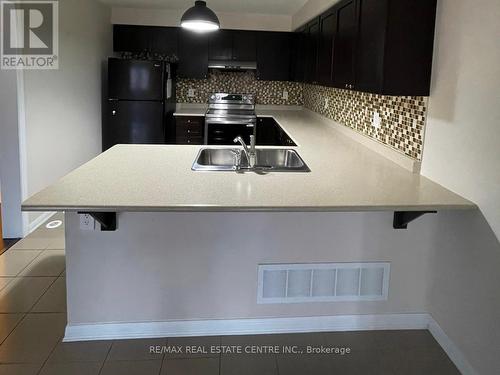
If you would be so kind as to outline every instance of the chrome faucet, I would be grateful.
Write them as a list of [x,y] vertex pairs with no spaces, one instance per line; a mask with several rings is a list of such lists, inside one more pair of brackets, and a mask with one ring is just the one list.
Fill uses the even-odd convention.
[[[254,168],[256,163],[256,150],[255,152],[256,143],[255,136],[251,134],[250,139],[250,149],[247,145],[241,136],[236,137],[233,142],[236,143],[240,143],[243,147],[243,151],[246,157],[248,162],[248,166],[251,168]],[[241,168],[241,165],[240,166],[239,164],[238,168]],[[241,164],[241,159],[240,160],[240,164]]]

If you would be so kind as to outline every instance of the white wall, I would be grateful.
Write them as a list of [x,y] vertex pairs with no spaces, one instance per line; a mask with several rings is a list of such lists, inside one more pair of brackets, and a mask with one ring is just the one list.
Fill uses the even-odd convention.
[[[500,186],[500,22],[500,2],[496,0],[484,0],[479,3],[466,0],[439,0],[438,10],[432,88],[429,106],[422,170],[422,174],[478,204],[484,217],[480,214],[440,221],[434,228],[435,236],[432,266],[429,275],[430,284],[429,311],[448,335],[460,348],[478,373],[487,375],[497,373],[500,366],[498,351],[500,339],[500,296],[497,289],[500,284]],[[457,226],[453,232],[449,230],[451,225]]]
[[313,18],[319,15],[326,10],[336,3],[341,0],[309,0],[304,4],[302,8],[293,15],[292,20],[292,31],[309,21]]
[[3,236],[6,238],[18,238],[23,236],[23,221],[21,211],[22,192],[21,183],[20,142],[18,121],[17,75],[15,71],[10,71],[0,70],[0,192],[2,196],[2,216]]
[[[291,31],[291,16],[266,14],[249,14],[216,12],[221,23],[221,27],[227,29],[257,30],[272,31]],[[184,10],[149,9],[141,8],[130,8],[114,7],[112,10],[112,24],[127,24],[157,26],[180,26],[180,20]]]
[[496,0],[484,0],[479,4],[465,0],[440,0],[438,10],[433,77],[423,157],[422,174],[476,203],[480,208],[499,239],[500,237],[500,50],[500,2]]
[[[126,212],[118,214],[118,230],[114,232],[80,231],[77,213],[66,213],[68,320],[70,325],[99,323],[186,320],[347,315],[352,314],[424,313],[427,306],[428,281],[426,277],[430,262],[429,221],[436,218],[429,216],[411,224],[410,230],[395,231],[392,226],[393,213],[249,213],[137,213]],[[295,304],[257,304],[257,265],[262,264],[285,263],[352,262],[391,261],[389,301]]]
[[[26,137],[27,192],[28,196],[46,187],[67,173],[95,156],[101,151],[101,130],[102,70],[107,57],[112,53],[112,28],[110,22],[110,8],[96,1],[62,0],[59,4],[60,55],[59,70],[53,71],[24,71],[24,97]],[[36,214],[30,214],[30,221],[35,220]]]

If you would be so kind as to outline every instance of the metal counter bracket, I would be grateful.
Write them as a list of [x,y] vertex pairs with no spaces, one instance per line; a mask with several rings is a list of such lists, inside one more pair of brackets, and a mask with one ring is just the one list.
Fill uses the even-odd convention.
[[438,211],[396,211],[394,214],[394,218],[393,225],[394,229],[407,229],[409,223],[413,221],[426,214],[436,214]]
[[101,231],[116,231],[117,225],[116,212],[77,212],[80,214],[85,214],[89,215],[97,221],[101,226]]

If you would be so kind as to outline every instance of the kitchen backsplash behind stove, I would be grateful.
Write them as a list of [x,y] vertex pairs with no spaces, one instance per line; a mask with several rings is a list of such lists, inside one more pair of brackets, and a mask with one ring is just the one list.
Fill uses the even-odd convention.
[[[303,88],[301,83],[277,81],[266,81],[256,80],[254,72],[230,72],[210,71],[208,79],[195,80],[193,79],[179,79],[177,82],[177,101],[181,103],[207,103],[210,95],[215,92],[234,93],[254,93],[256,100],[256,104],[267,105],[288,105],[301,106],[303,102]],[[188,94],[189,89],[194,89],[194,96],[190,97]],[[283,93],[285,90],[288,94],[288,99],[283,99]]]
[[[210,94],[216,92],[243,93],[254,93],[256,97],[256,104],[267,105],[284,105],[303,106],[356,131],[374,139],[418,161],[422,160],[423,142],[427,110],[427,100],[423,97],[405,97],[385,96],[294,82],[266,81],[256,80],[254,72],[227,72],[211,71],[208,79],[199,80],[185,79],[179,79],[177,83],[177,98],[179,103],[207,103]],[[379,128],[374,127],[372,123],[375,110],[380,116],[381,123]],[[194,89],[194,97],[188,97],[188,89]],[[288,92],[288,100],[283,99],[283,91]]]

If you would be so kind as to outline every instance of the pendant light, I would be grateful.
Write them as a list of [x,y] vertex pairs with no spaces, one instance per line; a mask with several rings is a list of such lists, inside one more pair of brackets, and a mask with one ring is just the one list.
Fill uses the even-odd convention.
[[200,33],[218,30],[220,27],[220,23],[218,18],[214,12],[206,6],[206,1],[195,1],[195,5],[187,10],[183,15],[181,19],[181,27]]

